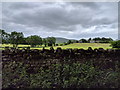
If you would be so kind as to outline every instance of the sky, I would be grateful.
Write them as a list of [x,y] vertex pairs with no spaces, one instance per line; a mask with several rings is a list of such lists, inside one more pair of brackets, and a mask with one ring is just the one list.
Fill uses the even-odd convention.
[[90,38],[99,37],[110,37],[114,39],[117,39],[118,37],[118,3],[116,2],[3,2],[2,5],[2,29],[9,33],[13,31],[22,32],[23,32],[25,37],[32,35],[38,35],[44,38],[49,36],[49,37],[53,36],[54,37],[61,37],[71,39],[75,39],[79,40],[82,38],[86,38],[86,39]]
[[[120,18],[118,18],[118,40],[120,40]],[[118,4],[118,16],[120,16],[120,1]]]

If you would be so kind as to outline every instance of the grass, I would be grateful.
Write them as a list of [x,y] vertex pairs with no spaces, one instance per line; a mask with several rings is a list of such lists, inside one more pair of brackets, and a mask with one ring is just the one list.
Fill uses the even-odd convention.
[[[99,48],[110,49],[112,48],[109,43],[73,43],[75,44],[71,44],[62,46],[54,46],[54,49],[58,49],[56,48],[61,47],[63,49],[69,49],[67,48],[75,49],[75,48],[79,49],[83,48],[84,49],[88,49],[88,47],[92,47],[92,49],[98,48],[97,49]],[[41,48],[30,48],[33,49],[43,49]],[[51,47],[45,47],[45,49],[49,49]]]
[[[88,47],[92,47],[92,49],[98,48],[96,49],[101,48],[108,49],[112,48],[109,43],[105,44],[107,43],[73,43],[75,44],[71,44],[62,46],[55,46],[54,49],[57,49],[57,47],[61,47],[63,49],[69,49],[67,48],[76,49],[74,48],[81,49],[88,49]],[[49,47],[46,47],[46,49],[49,49]]]
[[[2,47],[5,47],[10,46],[8,47],[13,47],[13,45],[11,44],[2,44]],[[18,47],[29,47],[31,45],[18,45]],[[1,46],[1,45],[0,44],[0,46]]]
[[63,46],[58,46],[64,49],[71,48],[73,49],[78,48],[79,49],[83,48],[84,49],[88,49],[88,47],[92,47],[93,49],[98,48],[102,48],[106,49],[113,48],[109,45],[111,44],[106,43],[108,44],[102,43],[76,43],[72,44]]
[[[54,46],[54,49],[58,49],[56,48],[61,47],[63,49],[67,49],[69,48],[73,49],[78,48],[79,49],[83,48],[84,49],[88,49],[88,47],[92,47],[92,49],[99,48],[109,49],[112,48],[109,43],[73,43],[75,44],[71,44],[62,46]],[[7,46],[12,47],[12,44],[2,44],[2,47],[6,47]],[[30,49],[42,49],[43,46],[39,47],[41,46],[37,47],[33,47]],[[31,45],[18,45],[18,47],[28,47]],[[51,47],[45,47],[45,49],[49,49]]]

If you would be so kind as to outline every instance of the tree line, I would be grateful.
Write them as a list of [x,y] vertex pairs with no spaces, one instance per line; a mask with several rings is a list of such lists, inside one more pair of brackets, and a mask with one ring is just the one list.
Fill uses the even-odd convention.
[[[41,37],[37,35],[33,35],[26,37],[25,38],[22,32],[18,32],[14,31],[9,34],[10,33],[5,32],[5,30],[0,29],[0,35],[1,33],[0,37],[1,36],[0,38],[2,39],[2,44],[13,44],[13,47],[17,47],[19,44],[30,45],[32,47],[36,47],[36,45],[44,45],[45,47],[50,46],[58,46],[58,44],[56,44],[56,38],[54,37],[41,38]],[[113,40],[112,38],[108,38],[102,37],[103,38],[98,37],[96,38],[91,39],[93,38],[86,39],[74,40],[68,40],[68,42],[63,42],[65,43],[60,44],[60,46],[65,45],[67,45],[73,43],[112,43],[110,44],[114,47],[120,47],[118,42],[116,41],[117,42],[113,41]]]
[[37,45],[43,45],[44,43],[45,47],[48,46],[53,46],[54,45],[55,47],[56,39],[57,38],[53,37],[41,38],[41,37],[37,35],[33,35],[26,37],[25,38],[22,32],[18,32],[14,31],[9,34],[10,33],[5,32],[5,30],[2,30],[0,29],[1,34],[2,44],[13,44],[13,47],[17,47],[19,44],[30,45],[32,46],[30,47],[35,47]]
[[69,39],[68,44],[73,43],[109,43],[113,41],[113,39],[112,38],[108,38],[102,37],[103,38],[97,37],[95,38],[91,39],[93,38],[86,39],[74,40],[70,40]]

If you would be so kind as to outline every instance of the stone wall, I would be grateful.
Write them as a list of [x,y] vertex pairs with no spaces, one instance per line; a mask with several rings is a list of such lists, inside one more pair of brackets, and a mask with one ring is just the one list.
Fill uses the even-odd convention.
[[[21,58],[31,60],[31,59],[36,60],[51,58],[52,59],[58,58],[58,59],[62,58],[60,59],[65,58],[76,59],[80,59],[87,58],[85,59],[96,58],[105,58],[103,57],[113,58],[114,60],[118,60],[120,57],[120,50],[116,49],[117,50],[113,49],[109,49],[105,50],[103,48],[95,49],[93,51],[93,49],[89,47],[87,50],[81,49],[64,49],[58,48],[55,50],[52,48],[49,49],[51,50],[45,49],[40,50],[36,49],[31,50],[29,49],[14,49],[14,48],[2,50],[2,58],[4,62],[5,58],[14,58],[20,59]],[[15,59],[11,59],[13,60]]]
[[110,49],[104,50],[103,48],[95,49],[93,51],[93,49],[89,47],[87,50],[81,49],[64,49],[58,48],[55,50],[52,48],[49,49],[51,50],[46,49],[38,50],[39,49],[34,49],[32,50],[28,48],[29,49],[16,49],[12,48],[12,49],[7,48],[4,50],[2,50],[2,58],[3,64],[9,63],[10,61],[14,62],[12,61],[19,62],[17,61],[21,62],[21,61],[25,63],[26,64],[33,64],[33,62],[35,67],[38,66],[38,64],[41,65],[48,63],[51,63],[48,65],[55,63],[62,63],[62,62],[66,63],[70,63],[78,61],[82,63],[87,62],[85,61],[90,61],[96,66],[98,66],[104,68],[113,68],[113,70],[116,66],[116,62],[119,62],[120,60],[120,50],[116,50]]

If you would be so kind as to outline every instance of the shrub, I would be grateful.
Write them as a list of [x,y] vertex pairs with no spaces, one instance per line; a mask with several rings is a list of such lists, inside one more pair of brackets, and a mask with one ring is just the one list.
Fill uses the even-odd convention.
[[[31,74],[25,71],[31,67],[27,64],[25,64],[21,62],[10,62],[8,66],[8,64],[4,65],[8,67],[5,68],[4,66],[3,73],[3,88],[9,88],[7,87],[18,88],[60,88],[58,87],[65,88],[96,88],[100,87],[105,88],[117,88],[118,86],[118,82],[119,72],[115,71],[111,69],[101,70],[99,68],[95,67],[91,64],[87,62],[85,64],[77,62],[73,63],[68,63],[60,64],[62,63],[56,64],[51,64],[49,68],[47,70],[46,68],[42,66],[38,68],[37,65],[35,69],[39,72],[32,74]],[[14,69],[16,70],[13,70]]]
[[68,45],[68,43],[63,44],[66,45]]
[[55,45],[58,46],[58,44]]
[[63,44],[60,44],[60,46],[63,46]]
[[114,48],[120,48],[120,40],[116,41],[111,42],[111,46]]

